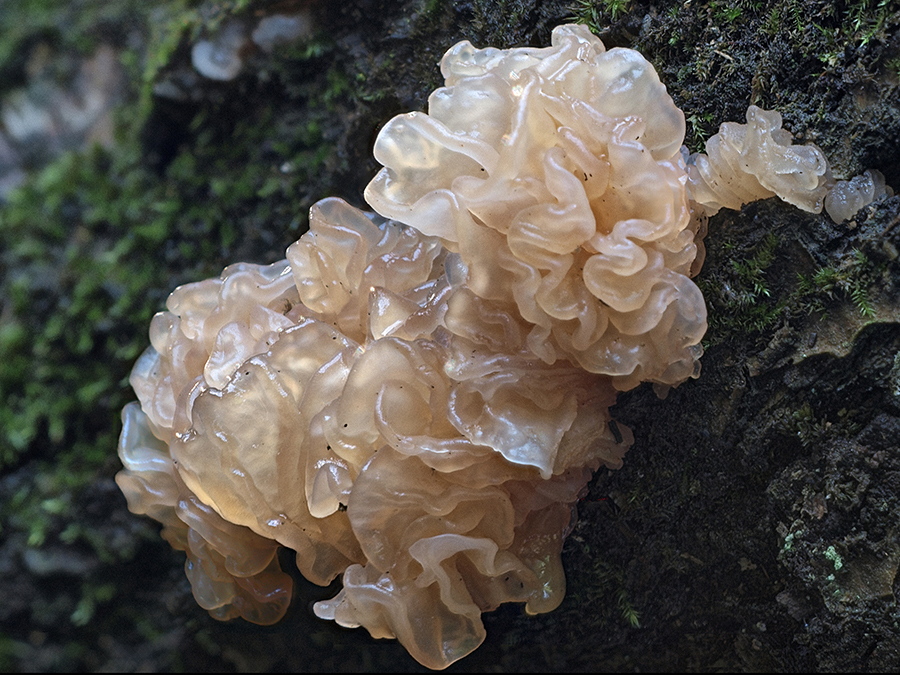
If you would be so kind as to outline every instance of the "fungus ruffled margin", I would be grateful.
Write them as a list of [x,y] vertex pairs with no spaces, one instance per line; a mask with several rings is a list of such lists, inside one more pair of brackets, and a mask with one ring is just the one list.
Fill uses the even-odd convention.
[[692,199],[709,215],[714,215],[721,208],[738,209],[746,203],[775,196],[808,212],[821,213],[826,195],[833,182],[827,160],[821,150],[811,144],[799,146],[793,145],[791,134],[782,128],[782,117],[777,111],[765,111],[751,104],[746,113],[747,125],[729,122],[722,124],[719,132],[706,141],[706,153],[695,153],[688,158]]
[[893,191],[891,187],[886,185],[884,176],[880,171],[869,169],[847,181],[837,181],[825,197],[824,208],[833,221],[840,223],[851,219],[859,210],[881,198],[893,196]]
[[566,586],[559,553],[573,520],[574,504],[597,467],[619,467],[633,436],[621,425],[613,433],[609,409],[619,392],[647,380],[667,388],[697,374],[706,314],[702,296],[689,277],[700,269],[705,218],[716,210],[774,194],[810,210],[820,209],[828,167],[818,150],[791,145],[776,113],[748,111],[748,125],[725,125],[700,156],[681,151],[685,122],[649,63],[634,50],[606,48],[583,26],[559,26],[549,48],[477,49],[465,41],[448,50],[441,65],[447,84],[429,97],[429,112],[398,116],[384,127],[376,143],[375,155],[385,166],[365,192],[380,218],[330,198],[312,207],[310,228],[275,265],[230,265],[220,277],[177,288],[151,326],[151,347],[139,360],[130,379],[141,403],[126,406],[119,450],[125,469],[116,477],[132,509],[163,522],[163,536],[189,557],[185,566],[198,602],[218,618],[242,617],[261,624],[277,621],[290,601],[291,583],[274,556],[279,544],[294,550],[303,576],[322,585],[343,574],[343,591],[314,607],[316,614],[347,626],[365,626],[374,637],[395,637],[426,667],[443,668],[474,650],[485,638],[480,614],[508,601],[524,602],[529,612],[548,612],[560,603]]

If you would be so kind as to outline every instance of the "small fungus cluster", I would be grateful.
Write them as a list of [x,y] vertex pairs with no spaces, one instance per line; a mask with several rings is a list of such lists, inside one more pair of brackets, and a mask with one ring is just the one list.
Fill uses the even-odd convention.
[[396,637],[420,663],[441,669],[474,650],[486,637],[480,615],[505,602],[524,602],[529,613],[552,611],[564,597],[561,546],[573,523],[573,507],[596,468],[619,466],[632,438],[628,429],[613,424],[609,411],[618,393],[647,380],[666,388],[697,374],[707,316],[703,296],[689,277],[699,268],[698,247],[706,214],[774,194],[811,211],[822,208],[828,165],[816,148],[792,146],[777,114],[750,108],[747,125],[724,125],[702,156],[683,153],[684,119],[650,64],[633,49],[607,49],[585,27],[569,25],[554,29],[551,48],[477,49],[465,41],[449,50],[440,65],[447,84],[430,95],[428,112],[399,115],[382,128],[374,152],[384,167],[365,191],[376,216],[332,197],[312,206],[310,230],[274,265],[232,264],[219,277],[177,288],[150,327],[151,345],[130,377],[140,402],[126,406],[119,450],[125,469],[116,477],[132,509],[163,522],[163,537],[187,555],[186,568],[197,602],[221,620],[238,616],[264,625],[279,620],[291,599],[291,582],[275,555],[279,545],[294,550],[301,574],[323,586],[342,574],[343,588],[334,598],[315,604],[316,615],[349,626],[365,626],[374,637]]

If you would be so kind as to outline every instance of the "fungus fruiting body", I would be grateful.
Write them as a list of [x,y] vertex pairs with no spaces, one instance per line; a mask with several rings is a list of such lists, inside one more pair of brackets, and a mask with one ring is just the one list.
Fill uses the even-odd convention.
[[645,381],[672,387],[697,374],[707,309],[695,283],[704,218],[716,210],[774,194],[810,210],[822,209],[828,164],[815,148],[791,146],[777,115],[752,108],[745,125],[725,127],[700,156],[683,153],[684,118],[650,64],[633,49],[608,50],[583,26],[559,26],[549,48],[477,49],[465,41],[450,49],[440,64],[447,84],[430,95],[428,112],[400,115],[384,126],[374,153],[384,167],[365,192],[378,215],[360,211],[335,198],[312,207],[310,229],[273,265],[232,264],[220,277],[177,288],[151,326],[151,346],[135,366],[131,380],[140,402],[126,407],[119,452],[125,467],[117,479],[132,509],[163,522],[163,536],[188,555],[186,567],[197,601],[219,618],[238,616],[263,624],[279,620],[291,598],[290,578],[278,567],[277,546],[293,549],[301,574],[320,585],[342,575],[343,590],[315,607],[316,614],[346,626],[365,626],[374,637],[396,637],[423,665],[441,669],[470,652],[485,638],[480,614],[506,602],[523,602],[532,613],[552,611],[566,592],[560,554],[578,496],[599,466],[618,467],[633,437],[624,426],[611,430],[609,409],[618,393]]
[[893,195],[893,190],[885,184],[885,179],[882,173],[876,170],[866,170],[861,174],[847,181],[837,181],[824,200],[824,208],[834,222],[841,222],[850,219],[862,208],[883,197]]

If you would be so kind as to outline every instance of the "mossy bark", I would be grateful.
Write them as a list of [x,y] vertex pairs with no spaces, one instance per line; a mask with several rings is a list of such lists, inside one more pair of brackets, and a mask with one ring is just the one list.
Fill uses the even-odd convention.
[[[231,15],[250,22],[262,13],[299,8],[303,2],[164,2],[125,16],[110,3],[83,3],[78,22],[53,18],[54,2],[34,2],[47,14],[0,43],[6,82],[27,83],[28,51],[44,41],[63,54],[87,53],[113,35],[132,76],[117,145],[107,151],[79,151],[53,163],[0,207],[4,302],[0,325],[0,383],[8,411],[3,430],[0,668],[19,670],[421,670],[400,646],[315,619],[309,603],[335,593],[299,581],[294,607],[284,622],[272,627],[216,622],[195,604],[183,574],[183,558],[159,538],[153,522],[130,515],[114,483],[116,411],[131,396],[123,379],[146,338],[146,324],[172,286],[214,274],[230,261],[273,261],[302,232],[310,203],[333,194],[362,207],[362,189],[377,168],[370,154],[374,133],[392,114],[425,108],[428,93],[441,83],[436,63],[460,39],[499,47],[548,44],[551,27],[574,18],[591,24],[608,45],[638,48],[655,66],[689,121],[688,146],[696,151],[722,121],[742,121],[748,103],[780,111],[797,139],[821,146],[841,179],[873,167],[900,189],[900,12],[890,2],[693,2],[358,0],[312,3],[319,31],[309,39],[271,54],[248,54],[241,75],[227,83],[190,79],[190,45]],[[659,399],[648,385],[621,396],[613,413],[637,438],[621,470],[597,474],[563,552],[570,590],[559,610],[534,618],[512,605],[485,616],[487,642],[449,670],[775,670],[779,671],[898,670],[900,659],[896,573],[900,552],[900,197],[865,208],[851,223],[837,224],[769,200],[710,220],[706,263],[698,278],[709,303],[711,322],[702,374]],[[159,97],[162,82],[182,88],[176,97]],[[106,283],[85,283],[100,268]],[[48,334],[51,316],[67,319]],[[65,273],[46,274],[48,260]]]

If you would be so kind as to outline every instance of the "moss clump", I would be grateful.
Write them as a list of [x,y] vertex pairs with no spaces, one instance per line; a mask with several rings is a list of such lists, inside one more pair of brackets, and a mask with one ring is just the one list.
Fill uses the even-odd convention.
[[[72,150],[35,173],[0,206],[0,427],[0,470],[30,479],[0,487],[0,521],[4,536],[19,532],[27,546],[81,542],[103,561],[130,555],[128,547],[115,547],[84,524],[76,504],[83,489],[117,470],[115,451],[120,409],[133,397],[126,379],[135,360],[148,343],[147,324],[174,286],[215,275],[234,261],[270,262],[284,256],[284,248],[306,228],[308,206],[320,197],[344,191],[338,184],[351,169],[369,173],[340,156],[333,133],[368,89],[358,86],[344,61],[334,58],[339,48],[325,37],[282,50],[232,83],[201,83],[193,98],[177,102],[153,97],[151,89],[164,69],[190,68],[188,38],[234,12],[246,11],[249,1],[202,3],[177,0],[136,9],[126,20],[148,39],[120,53],[133,78],[119,116],[116,148]],[[31,39],[51,39],[41,26],[64,25],[66,3],[50,2],[20,29]],[[93,25],[83,16],[85,35],[105,36],[100,27],[122,20],[131,4],[99,2]],[[21,44],[4,32],[0,44]]]
[[783,315],[787,305],[786,299],[773,295],[769,271],[775,260],[780,237],[770,231],[753,244],[741,244],[729,237],[722,240],[721,251],[727,258],[727,263],[716,267],[716,274],[702,274],[697,281],[710,307],[709,316],[710,328],[707,338],[709,344],[728,341],[738,334],[763,331],[774,325]]
[[867,257],[865,253],[854,248],[850,253],[831,265],[820,267],[811,275],[799,275],[798,280],[797,297],[810,312],[826,312],[826,302],[839,298],[850,299],[861,316],[868,318],[875,317],[875,311],[869,299],[869,288],[878,281],[885,268],[885,264],[877,265]]
[[[706,346],[733,343],[750,336],[759,341],[770,340],[775,329],[803,330],[803,326],[829,321],[829,312],[846,303],[853,305],[862,325],[878,318],[874,300],[889,284],[888,257],[874,255],[868,242],[872,232],[848,232],[844,226],[834,224],[825,215],[815,216],[796,213],[772,200],[747,206],[741,214],[724,212],[713,221],[712,235],[707,238],[708,254],[707,261],[697,281],[708,303],[710,328],[706,337]],[[782,224],[765,233],[753,228],[753,223],[776,213],[784,213]],[[871,217],[873,222],[884,205],[860,216],[860,220]],[[867,229],[880,229],[881,225],[873,225]]]
[[[291,202],[310,173],[320,165],[315,124],[269,150],[270,161],[248,161],[247,148],[261,144],[258,128],[250,124],[232,130],[231,144],[222,144],[214,132],[200,132],[189,150],[179,153],[160,176],[142,167],[133,147],[113,154],[97,149],[62,157],[13,194],[0,213],[3,274],[0,291],[5,299],[0,332],[0,391],[6,404],[0,411],[3,444],[0,459],[8,467],[19,453],[35,442],[79,451],[83,458],[103,458],[114,445],[112,417],[125,401],[125,376],[146,343],[146,324],[174,285],[214,274],[226,260],[252,254],[278,257],[288,239],[306,221]],[[269,222],[286,232],[276,236],[268,233]],[[98,438],[93,434],[97,428],[109,430]]]

